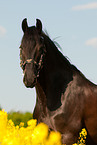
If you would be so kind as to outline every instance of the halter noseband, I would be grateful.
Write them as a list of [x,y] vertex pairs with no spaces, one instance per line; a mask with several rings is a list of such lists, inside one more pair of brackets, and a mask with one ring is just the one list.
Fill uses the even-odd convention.
[[23,69],[23,71],[27,63],[28,64],[32,63],[36,65],[37,65],[37,62],[32,59],[27,59],[23,64],[22,62],[21,66]]
[[31,63],[36,66],[37,66],[37,77],[39,77],[39,73],[42,67],[43,62],[43,58],[45,54],[44,51],[41,55],[40,59],[38,63],[34,60],[32,59],[28,59],[24,62],[20,63],[21,66],[24,71],[26,64],[31,64]]

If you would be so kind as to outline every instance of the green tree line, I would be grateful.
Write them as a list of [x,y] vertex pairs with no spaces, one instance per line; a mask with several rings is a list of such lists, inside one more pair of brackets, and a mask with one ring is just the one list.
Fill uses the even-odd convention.
[[[29,112],[21,113],[23,112],[16,112],[12,111],[8,113],[8,120],[10,120],[10,119],[14,122],[15,126],[18,125],[22,122],[24,123],[24,127],[28,126],[27,125],[27,121],[30,121],[28,120],[33,119],[33,114]],[[0,110],[2,110],[2,108],[0,105]]]
[[24,127],[28,126],[27,125],[27,121],[28,121],[33,118],[32,115],[32,113],[28,112],[23,113],[21,112],[9,112],[8,115],[8,121],[10,119],[14,122],[15,126],[20,124],[20,122],[23,122],[24,123]]

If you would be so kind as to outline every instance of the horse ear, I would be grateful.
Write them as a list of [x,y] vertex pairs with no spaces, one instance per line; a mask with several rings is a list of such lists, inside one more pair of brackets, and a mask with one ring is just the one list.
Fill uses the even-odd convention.
[[22,22],[22,29],[24,33],[25,33],[25,32],[27,29],[28,28],[27,19],[25,18]]
[[43,32],[42,31],[42,24],[40,20],[38,19],[36,19],[36,27],[39,33]]

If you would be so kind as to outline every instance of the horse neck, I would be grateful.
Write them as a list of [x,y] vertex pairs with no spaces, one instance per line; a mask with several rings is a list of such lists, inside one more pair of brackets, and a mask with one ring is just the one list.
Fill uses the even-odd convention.
[[[44,93],[46,95],[43,95],[45,101],[45,96],[47,101],[47,106],[50,110],[54,110],[61,105],[61,95],[65,90],[67,86],[67,85],[72,79],[72,75],[71,66],[68,60],[61,54],[52,41],[48,38],[47,39],[45,43],[47,52],[45,57],[44,66],[42,70],[40,71],[40,75],[38,81],[39,84],[41,84],[37,86],[37,90],[39,90],[39,87],[43,88],[41,89]],[[39,98],[43,100],[43,98],[41,98],[42,93],[40,91],[41,95],[40,96],[38,95]],[[38,93],[39,95],[39,92]]]

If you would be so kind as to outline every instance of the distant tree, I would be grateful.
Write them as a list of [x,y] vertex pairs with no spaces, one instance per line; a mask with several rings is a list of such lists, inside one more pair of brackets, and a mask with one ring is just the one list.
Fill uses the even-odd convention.
[[29,112],[24,113],[18,112],[12,112],[8,113],[8,119],[10,119],[14,122],[15,126],[20,124],[20,122],[23,122],[25,127],[27,126],[27,121],[28,121],[33,118],[31,113]]

